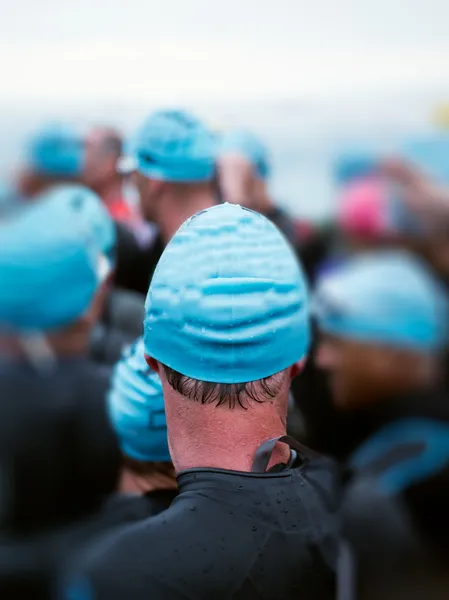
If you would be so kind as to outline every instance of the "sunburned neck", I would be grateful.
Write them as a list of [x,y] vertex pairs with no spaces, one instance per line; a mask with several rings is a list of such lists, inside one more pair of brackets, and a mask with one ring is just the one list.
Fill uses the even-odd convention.
[[[215,468],[246,472],[251,471],[256,451],[262,443],[270,439],[286,434],[285,415],[280,414],[273,401],[260,405],[251,405],[246,411],[240,407],[232,409],[223,406],[217,407],[213,405],[200,405],[183,398],[185,405],[179,410],[168,410],[171,455],[177,472],[195,468]],[[279,443],[274,449],[268,468],[279,463],[287,463],[290,455],[288,447]]]

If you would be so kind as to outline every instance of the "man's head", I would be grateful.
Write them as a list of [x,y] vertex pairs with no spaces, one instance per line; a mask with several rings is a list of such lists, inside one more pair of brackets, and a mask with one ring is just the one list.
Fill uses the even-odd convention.
[[[261,215],[236,205],[224,204],[201,212],[186,221],[167,246],[158,264],[147,296],[144,329],[145,354],[150,365],[159,372],[164,390],[170,439],[170,418],[176,418],[176,398],[180,409],[195,406],[214,421],[222,411],[240,413],[243,408],[245,414],[268,405],[285,418],[290,380],[297,374],[306,355],[309,342],[308,300],[304,278],[292,250],[279,230]],[[250,418],[235,414],[235,423]]]
[[27,145],[24,169],[20,175],[18,185],[20,194],[26,197],[33,197],[42,192],[50,186],[56,183],[81,181],[85,162],[85,140],[77,131],[70,127],[60,124],[53,124],[44,127],[35,133],[30,139]]
[[225,201],[235,204],[239,204],[262,213],[266,201],[267,191],[267,183],[270,173],[270,163],[267,149],[261,141],[250,132],[242,130],[233,130],[222,135],[219,145],[217,162],[220,186]]
[[134,181],[139,191],[143,215],[149,220],[158,222],[158,206],[167,195],[181,200],[189,194],[203,188],[210,189],[214,173],[215,149],[215,140],[213,135],[202,122],[192,115],[183,111],[157,111],[149,116],[139,129],[130,144],[130,161],[126,161],[125,171],[134,171]]
[[446,324],[445,301],[442,290],[423,265],[408,254],[397,252],[385,252],[357,258],[341,266],[322,279],[317,288],[314,300],[314,308],[321,334],[317,355],[318,365],[329,372],[335,403],[342,408],[348,408],[384,399],[437,383],[438,352],[446,341]]
[[86,148],[85,165],[83,177],[84,183],[89,187],[99,193],[108,185],[112,182],[116,181],[119,176],[117,169],[118,162],[122,154],[122,139],[119,133],[113,129],[96,127],[87,135]]
[[164,402],[161,382],[159,376],[150,369],[145,360],[143,340],[139,339],[124,351],[122,358],[115,368],[108,398],[110,419],[118,438],[124,459],[125,470],[139,478],[141,482],[146,480],[149,486],[160,484],[169,486],[170,482],[174,486],[174,471],[169,452]]
[[115,266],[116,254],[116,230],[113,220],[97,195],[86,187],[76,184],[66,184],[55,187],[37,199],[52,205],[57,221],[67,219],[72,220],[97,248],[98,252],[108,260],[108,268],[111,272]]
[[69,209],[63,203],[68,199],[78,199],[83,196],[84,189],[69,187],[68,191],[62,187],[40,197],[38,201],[4,223],[0,222],[2,245],[0,256],[0,277],[2,284],[0,291],[0,337],[20,341],[19,346],[26,350],[42,352],[44,358],[53,352],[73,352],[68,340],[76,340],[78,353],[80,342],[84,346],[101,309],[101,299],[104,294],[104,283],[111,271],[111,262],[101,249],[101,245],[84,218],[77,216],[77,208],[73,206]]

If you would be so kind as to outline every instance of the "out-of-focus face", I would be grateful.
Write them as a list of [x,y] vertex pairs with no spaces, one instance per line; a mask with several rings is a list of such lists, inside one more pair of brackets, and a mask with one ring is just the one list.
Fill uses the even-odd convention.
[[164,183],[160,181],[152,180],[138,172],[134,172],[131,176],[131,181],[137,190],[138,191],[141,210],[143,216],[145,220],[157,223],[158,218],[157,215],[157,203],[160,190]]
[[409,357],[396,350],[371,343],[363,342],[322,334],[319,340],[316,358],[317,365],[329,374],[329,379],[334,405],[343,410],[347,410],[366,404],[372,403],[395,394],[407,388],[410,375],[408,371],[410,362]]
[[255,209],[254,202],[254,189],[255,175],[251,163],[243,156],[236,154],[222,155],[218,160],[217,165],[221,191],[223,195],[223,199],[227,202],[235,204],[239,204],[248,208]]
[[83,179],[85,184],[89,187],[95,190],[99,190],[110,181],[115,179],[117,175],[117,163],[119,156],[108,147],[107,139],[108,134],[101,131],[93,131],[88,137],[86,142],[85,166]]

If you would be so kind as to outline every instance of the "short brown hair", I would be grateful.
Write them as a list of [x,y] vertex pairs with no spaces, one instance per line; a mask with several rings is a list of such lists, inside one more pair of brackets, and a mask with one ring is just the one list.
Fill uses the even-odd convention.
[[214,403],[218,406],[226,404],[232,409],[238,404],[245,410],[248,408],[247,401],[251,400],[258,403],[262,403],[273,399],[279,392],[283,383],[282,372],[273,375],[256,381],[241,383],[233,383],[229,384],[223,383],[206,382],[188,377],[162,364],[162,366],[167,380],[170,386],[177,392],[183,396],[201,404],[210,404]]

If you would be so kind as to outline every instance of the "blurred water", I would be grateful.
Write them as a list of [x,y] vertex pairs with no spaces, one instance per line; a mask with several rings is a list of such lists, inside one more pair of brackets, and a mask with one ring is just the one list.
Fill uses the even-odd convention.
[[[335,192],[332,182],[332,162],[340,149],[352,144],[387,150],[393,150],[405,136],[428,129],[430,112],[435,103],[434,97],[372,99],[307,105],[297,101],[226,106],[198,104],[190,107],[220,129],[234,125],[247,126],[258,132],[271,149],[273,172],[271,184],[274,196],[278,202],[298,215],[320,221],[331,215],[335,202]],[[66,106],[0,107],[0,175],[4,175],[18,164],[25,139],[31,130],[50,118],[61,119],[85,126],[93,123],[115,124],[127,135],[153,107],[117,105],[112,102],[107,106],[86,105]]]

